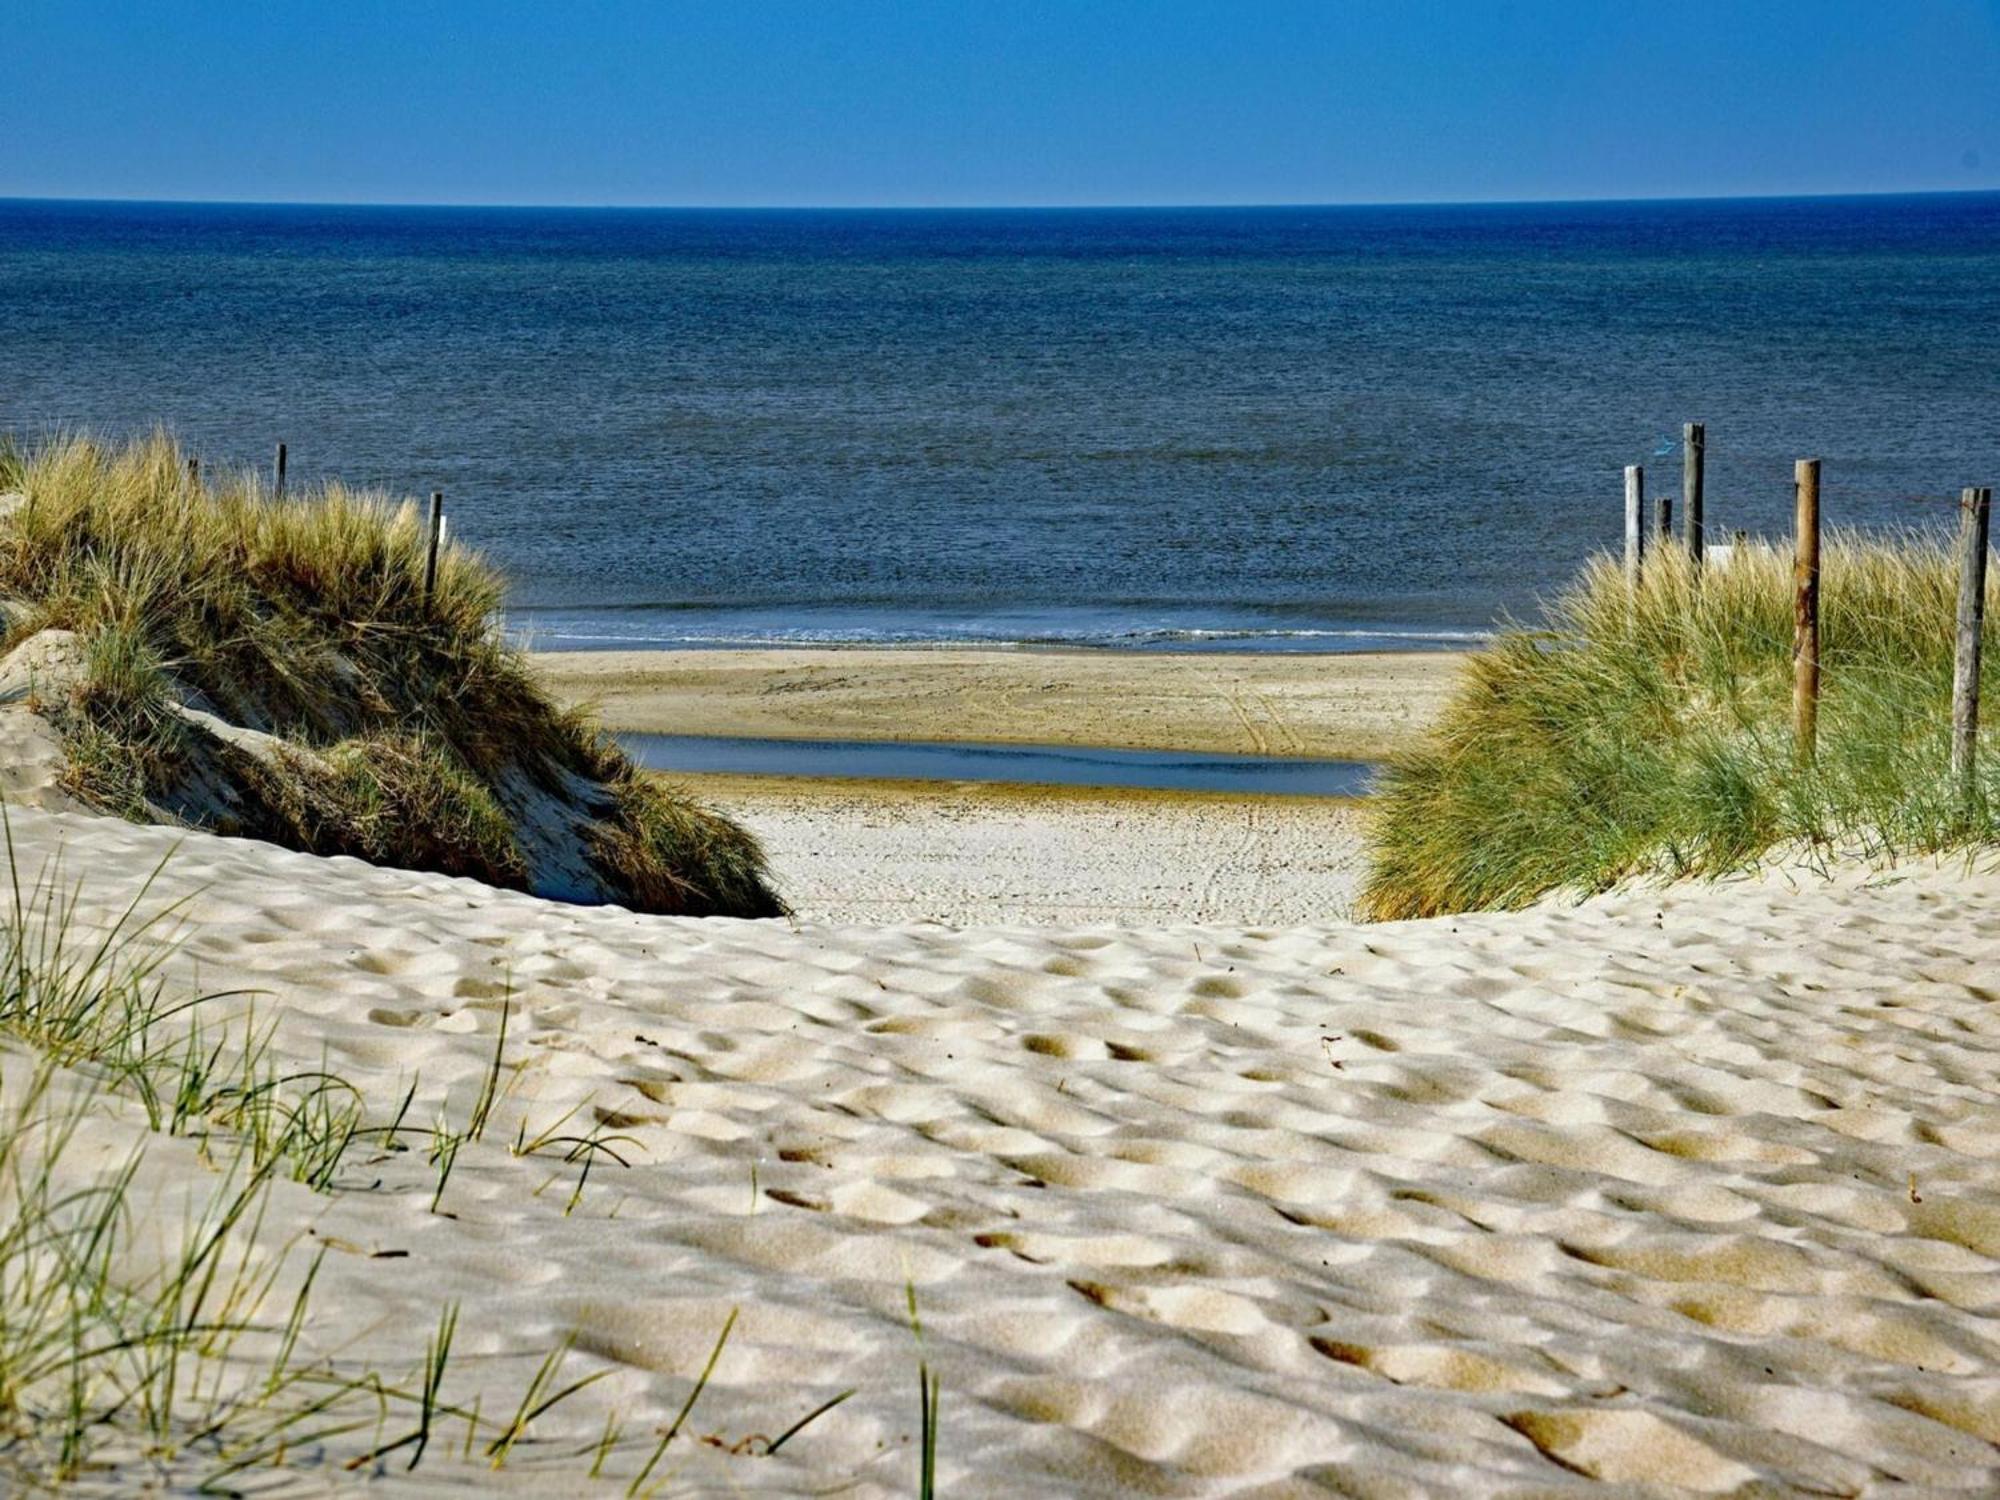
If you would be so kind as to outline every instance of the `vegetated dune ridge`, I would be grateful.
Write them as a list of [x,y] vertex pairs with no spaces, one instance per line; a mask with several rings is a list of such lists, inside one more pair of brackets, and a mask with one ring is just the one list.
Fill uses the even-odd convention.
[[[1794,566],[1790,547],[1747,544],[1697,567],[1679,546],[1655,547],[1635,588],[1618,558],[1594,555],[1532,628],[1507,628],[1465,664],[1424,735],[1395,749],[1373,787],[1362,912],[1385,920],[1522,906],[1558,890],[1604,890],[1632,877],[1710,875],[1741,868],[1769,851],[1803,843],[1886,854],[2000,847],[2000,757],[1990,745],[1967,778],[1954,770],[1951,754],[1960,560],[1937,531],[1829,533],[1821,555],[1818,731],[1806,747],[1795,738]],[[1983,659],[1984,701],[2000,701],[2000,652]],[[1988,575],[1986,614],[2000,613],[2000,570]]]
[[160,433],[114,449],[87,439],[56,439],[24,452],[0,437],[0,705],[13,721],[0,732],[35,768],[4,773],[14,785],[127,817],[261,837],[309,851],[461,874],[554,897],[692,915],[768,916],[783,909],[765,882],[761,851],[743,830],[642,776],[584,714],[558,709],[496,628],[505,585],[479,555],[429,537],[413,506],[333,484],[280,497],[267,494],[255,473],[208,475]]
[[[464,881],[97,818],[19,811],[12,818],[24,878],[58,853],[84,882],[80,921],[104,921],[171,849],[151,900],[185,898],[185,938],[169,982],[262,991],[279,1059],[350,1078],[385,1119],[418,1079],[413,1121],[467,1109],[511,1012],[491,1129],[463,1150],[437,1205],[421,1150],[362,1158],[328,1197],[275,1185],[262,1235],[328,1249],[304,1346],[413,1370],[443,1302],[463,1303],[447,1401],[511,1409],[543,1351],[574,1332],[563,1374],[612,1373],[541,1417],[500,1476],[461,1458],[455,1421],[411,1475],[403,1451],[379,1465],[388,1488],[580,1492],[609,1407],[623,1414],[600,1483],[621,1494],[688,1392],[732,1308],[738,1325],[665,1467],[666,1491],[913,1492],[919,1348],[942,1377],[939,1491],[957,1495],[1504,1495],[1710,1493],[1992,1492],[2000,1483],[2000,1136],[1991,969],[2000,952],[2000,874],[1958,866],[1738,879],[1504,915],[1303,929],[872,929],[662,918],[558,905]],[[503,1145],[562,1124],[615,1130],[627,1168],[599,1159],[579,1196],[577,1164]],[[155,1139],[145,1185],[167,1205],[209,1175],[187,1142]],[[372,1433],[285,1455],[317,1493]],[[756,1444],[848,1387],[858,1392],[769,1457]]]

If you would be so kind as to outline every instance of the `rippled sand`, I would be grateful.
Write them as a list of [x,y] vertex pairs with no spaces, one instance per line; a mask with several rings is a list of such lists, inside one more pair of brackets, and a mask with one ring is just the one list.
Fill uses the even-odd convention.
[[[574,1330],[570,1370],[614,1372],[538,1425],[539,1444],[508,1471],[528,1493],[592,1492],[576,1459],[615,1406],[627,1425],[608,1470],[625,1479],[681,1402],[730,1309],[741,1317],[693,1425],[708,1441],[675,1445],[672,1492],[912,1493],[918,1352],[905,1301],[914,1287],[927,1357],[942,1376],[941,1491],[955,1495],[1459,1495],[1991,1491],[2000,1486],[2000,1090],[2000,875],[1957,868],[1737,881],[1512,915],[1383,926],[966,928],[681,921],[562,907],[461,882],[79,816],[14,813],[25,871],[63,846],[90,913],[111,911],[177,841],[156,896],[189,899],[178,980],[261,990],[285,1055],[352,1078],[385,1116],[418,1079],[417,1117],[469,1107],[511,993],[503,1098],[484,1144],[467,1146],[435,1215],[421,1153],[380,1156],[329,1199],[281,1184],[263,1231],[332,1245],[308,1340],[414,1366],[440,1303],[461,1298],[467,1355],[450,1395],[511,1404],[542,1351]],[[572,1209],[577,1167],[506,1145],[562,1121],[615,1129],[630,1166],[599,1163]],[[860,1392],[770,1458],[728,1451],[851,1386]],[[484,1470],[440,1462],[389,1486],[480,1488]],[[193,1149],[161,1143],[156,1182],[198,1179]]]

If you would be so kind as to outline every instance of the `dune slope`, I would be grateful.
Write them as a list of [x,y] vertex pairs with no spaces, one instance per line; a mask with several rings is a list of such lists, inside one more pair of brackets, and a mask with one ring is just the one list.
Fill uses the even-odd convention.
[[[1894,1482],[1980,1493],[2000,1485],[2000,1122],[1992,964],[2000,952],[2000,875],[1954,868],[1676,888],[1512,915],[1293,930],[855,928],[661,918],[557,905],[452,879],[78,815],[14,813],[24,871],[63,851],[92,921],[110,914],[179,838],[156,895],[190,900],[175,982],[264,991],[282,1054],[354,1079],[385,1116],[417,1078],[418,1115],[471,1098],[509,1005],[503,1097],[485,1144],[466,1147],[436,1213],[421,1160],[383,1156],[328,1198],[280,1185],[263,1231],[336,1243],[307,1339],[413,1361],[442,1300],[461,1298],[471,1362],[452,1381],[510,1380],[573,1329],[572,1369],[613,1373],[545,1420],[514,1482],[587,1491],[584,1458],[538,1471],[562,1445],[586,1450],[614,1406],[627,1424],[606,1468],[619,1493],[681,1401],[731,1307],[742,1311],[688,1441],[672,1449],[673,1488],[912,1493],[917,1405],[910,1288],[943,1386],[940,1488],[950,1494],[1557,1494],[1613,1480],[1623,1493],[1807,1491],[1847,1495]],[[617,1131],[629,1167],[600,1162],[572,1207],[577,1167],[503,1145],[564,1119]],[[728,1451],[851,1386],[859,1392],[770,1458]],[[476,1488],[485,1472],[440,1458],[394,1486]],[[160,1171],[201,1170],[169,1150]]]

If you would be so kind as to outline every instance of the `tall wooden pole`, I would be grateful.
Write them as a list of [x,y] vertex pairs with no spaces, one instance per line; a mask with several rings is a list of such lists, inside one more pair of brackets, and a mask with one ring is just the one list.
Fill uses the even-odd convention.
[[1959,538],[1960,577],[1957,605],[1953,695],[1951,769],[1968,804],[1974,795],[1982,644],[1991,489],[1967,487],[1962,493]]
[[1819,577],[1820,567],[1820,459],[1800,459],[1795,464],[1796,517],[1794,583],[1795,607],[1793,719],[1796,754],[1801,763],[1810,763],[1815,755],[1820,682]]
[[1700,423],[1688,423],[1684,425],[1683,524],[1686,548],[1693,568],[1698,572],[1703,560],[1704,534],[1705,426]]
[[430,505],[427,554],[424,578],[424,602],[427,607],[432,599],[435,586],[443,518],[443,492],[432,492]]
[[276,444],[275,465],[275,480],[274,495],[279,498],[283,496],[286,485],[287,463],[287,446],[283,441]]
[[1644,482],[1643,467],[1632,465],[1624,468],[1625,496],[1625,571],[1628,585],[1635,590],[1640,586],[1645,539]]

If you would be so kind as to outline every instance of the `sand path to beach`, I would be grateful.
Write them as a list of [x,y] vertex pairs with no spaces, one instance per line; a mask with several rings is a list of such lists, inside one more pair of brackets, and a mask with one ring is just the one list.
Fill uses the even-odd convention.
[[[1992,1493],[2000,1484],[2000,1193],[2000,875],[1957,868],[1751,880],[1619,895],[1572,909],[1380,926],[880,927],[671,920],[554,905],[468,883],[83,816],[15,812],[20,867],[31,874],[60,847],[96,922],[178,843],[154,896],[189,901],[172,983],[258,990],[282,1060],[347,1076],[385,1117],[416,1080],[415,1120],[466,1114],[510,1008],[501,1100],[484,1142],[467,1144],[434,1214],[435,1173],[416,1151],[364,1159],[330,1198],[279,1183],[262,1233],[328,1247],[306,1345],[412,1370],[444,1301],[464,1307],[446,1398],[511,1409],[545,1349],[574,1333],[566,1372],[611,1374],[547,1416],[500,1477],[442,1451],[377,1488],[576,1493],[609,1408],[625,1423],[605,1465],[617,1494],[678,1407],[732,1308],[738,1328],[671,1459],[669,1493],[912,1494],[920,1308],[923,1356],[942,1377],[941,1493],[952,1495],[1412,1495]],[[507,1144],[560,1123],[616,1131],[630,1166],[600,1162],[579,1196],[577,1165]],[[157,1141],[145,1185],[163,1195],[196,1190],[212,1171],[186,1142]],[[858,1392],[771,1458],[732,1449],[846,1389]]]
[[1365,868],[1357,801],[1275,796],[1226,796],[1103,789],[747,776],[673,777],[698,800],[734,815],[762,839],[781,890],[800,918],[841,923],[936,921],[965,925],[1216,922],[1319,923],[1349,915]]

